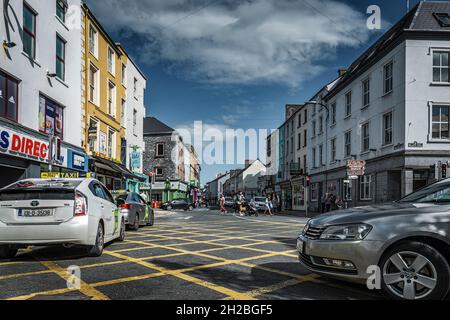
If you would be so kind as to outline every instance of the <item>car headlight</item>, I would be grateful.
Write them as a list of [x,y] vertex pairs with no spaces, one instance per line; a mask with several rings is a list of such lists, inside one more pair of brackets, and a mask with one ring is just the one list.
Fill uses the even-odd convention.
[[332,226],[327,228],[321,235],[320,239],[325,240],[362,240],[369,234],[372,229],[372,226],[365,224],[351,224],[353,225],[348,225]]
[[304,227],[300,235],[303,236],[305,235],[307,230],[308,230],[310,223],[310,221],[308,221],[306,225]]

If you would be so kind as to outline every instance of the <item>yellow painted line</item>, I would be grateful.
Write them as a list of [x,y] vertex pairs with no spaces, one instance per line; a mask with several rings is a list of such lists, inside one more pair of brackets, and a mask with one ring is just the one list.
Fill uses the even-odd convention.
[[[94,300],[109,300],[109,298],[105,295],[99,291],[89,285],[80,279],[80,287],[79,291],[85,295],[89,297]],[[66,281],[72,276],[67,273],[67,271],[55,263],[51,261],[47,261],[43,260],[44,261],[38,261],[45,266],[50,270]]]
[[26,295],[19,296],[11,298],[5,299],[8,300],[27,300],[40,296],[50,296],[68,293],[68,292],[77,291],[77,290],[65,288],[66,289],[61,289],[51,290],[43,292],[34,293]]
[[244,294],[235,291],[216,284],[211,283],[188,275],[182,273],[178,271],[173,271],[153,264],[148,262],[137,259],[132,258],[115,253],[111,252],[107,253],[111,255],[146,267],[160,272],[167,275],[171,275],[189,282],[221,293],[231,297],[237,300],[253,300],[253,298]]
[[16,274],[12,274],[3,276],[0,276],[0,280],[4,280],[16,278],[21,277],[31,276],[35,276],[45,274],[51,273],[54,271],[48,270],[44,270],[40,271],[30,272]]

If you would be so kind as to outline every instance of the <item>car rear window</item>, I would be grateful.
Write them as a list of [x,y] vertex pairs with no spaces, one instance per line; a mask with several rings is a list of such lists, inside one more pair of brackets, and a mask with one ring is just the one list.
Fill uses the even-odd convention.
[[80,185],[82,181],[73,179],[71,180],[62,180],[54,179],[48,180],[42,179],[36,180],[23,180],[13,184],[5,188],[0,190],[0,192],[15,190],[27,191],[30,190],[48,190],[53,189],[51,190],[61,189],[61,190],[65,189],[74,190]]
[[74,200],[75,196],[74,190],[62,189],[48,189],[44,190],[4,190],[0,191],[0,201],[13,201],[36,200],[36,199],[43,200]]

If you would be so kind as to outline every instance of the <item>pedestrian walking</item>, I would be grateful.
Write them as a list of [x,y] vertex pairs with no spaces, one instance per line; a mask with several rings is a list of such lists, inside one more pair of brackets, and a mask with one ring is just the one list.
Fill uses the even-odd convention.
[[265,204],[266,208],[264,214],[267,215],[273,216],[273,211],[272,213],[273,205],[271,199],[271,198],[272,197],[268,196],[267,195]]
[[240,216],[244,216],[245,214],[245,209],[244,205],[245,199],[243,192],[240,192],[239,197],[239,212]]
[[226,215],[227,213],[227,211],[225,207],[225,196],[222,194],[220,198],[219,203],[220,207],[221,215]]

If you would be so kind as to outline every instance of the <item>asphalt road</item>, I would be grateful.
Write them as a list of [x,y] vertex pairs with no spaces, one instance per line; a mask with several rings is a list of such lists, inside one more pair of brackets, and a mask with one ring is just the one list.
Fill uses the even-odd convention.
[[[209,300],[213,299],[238,300],[261,299],[265,300],[286,299],[292,300],[307,299],[379,299],[380,295],[361,286],[330,280],[309,273],[298,261],[296,250],[296,238],[305,223],[306,219],[287,217],[247,217],[221,216],[217,211],[196,211],[192,212],[157,212],[155,226],[143,228],[136,232],[127,232],[126,242],[109,244],[101,258],[86,258],[80,249],[59,247],[31,248],[23,251],[13,260],[0,262],[0,299],[105,299]],[[70,276],[66,269],[71,266],[79,267],[81,280],[79,289],[68,288],[67,281]]]

